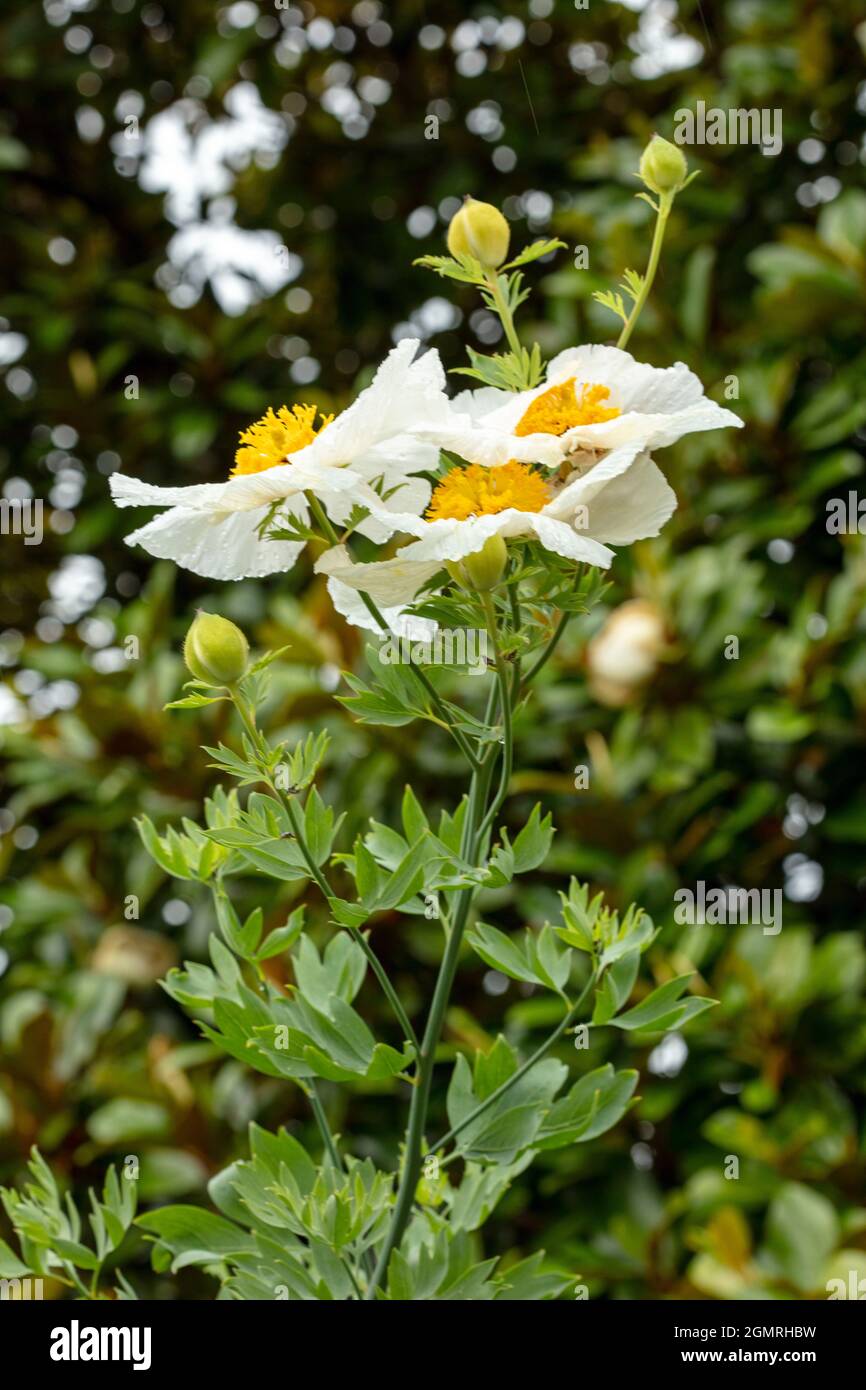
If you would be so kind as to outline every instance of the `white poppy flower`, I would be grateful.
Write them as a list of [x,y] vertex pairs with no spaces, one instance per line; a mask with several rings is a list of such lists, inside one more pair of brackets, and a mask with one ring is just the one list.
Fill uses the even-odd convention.
[[413,362],[419,341],[406,339],[390,352],[371,383],[344,412],[317,425],[314,406],[300,406],[269,413],[242,435],[234,469],[227,482],[163,488],[117,473],[110,477],[111,495],[118,506],[161,506],[169,509],[127,537],[127,544],[141,544],[151,555],[168,559],[202,576],[224,580],[258,577],[292,568],[305,544],[299,540],[267,540],[264,531],[309,520],[304,492],[311,489],[337,525],[343,524],[358,502],[376,509],[357,529],[376,541],[384,540],[395,531],[388,518],[392,511],[422,512],[430,497],[429,482],[414,475],[437,467],[438,447],[424,432],[452,426],[455,418],[444,392],[444,372],[437,354],[431,350]]
[[580,451],[605,451],[632,445],[636,453],[669,445],[689,433],[743,424],[736,415],[705,397],[700,379],[681,362],[661,369],[636,361],[629,353],[611,346],[594,344],[566,349],[550,362],[544,384],[532,390],[514,393],[490,388],[462,393],[454,400],[454,410],[470,417],[470,430],[456,428],[447,446],[467,460],[490,466],[514,459],[553,467]]
[[392,513],[392,525],[416,538],[401,548],[394,559],[366,564],[353,564],[345,547],[334,547],[320,558],[315,568],[338,582],[369,594],[377,602],[391,607],[410,603],[417,593],[443,566],[479,551],[493,534],[508,539],[529,538],[565,558],[607,569],[615,556],[608,544],[624,544],[658,534],[676,507],[675,495],[652,459],[632,446],[622,446],[567,481],[545,479],[539,471],[516,461],[492,469],[477,465],[451,469],[433,493],[426,518],[404,513]]
[[[676,508],[676,497],[647,450],[669,444],[688,432],[742,424],[737,416],[705,398],[699,379],[683,363],[661,370],[637,362],[626,352],[599,345],[566,350],[551,362],[544,385],[530,392],[510,393],[489,388],[457,397],[448,447],[471,461],[468,467],[452,467],[435,489],[425,516],[402,511],[389,517],[393,528],[414,537],[393,560],[356,566],[343,547],[321,556],[317,569],[335,581],[366,593],[388,607],[405,604],[448,562],[458,561],[480,550],[491,536],[534,539],[559,556],[607,568],[614,557],[610,545],[623,545],[657,535]],[[468,430],[460,418],[460,408],[471,416]],[[548,468],[531,468],[530,461]]]

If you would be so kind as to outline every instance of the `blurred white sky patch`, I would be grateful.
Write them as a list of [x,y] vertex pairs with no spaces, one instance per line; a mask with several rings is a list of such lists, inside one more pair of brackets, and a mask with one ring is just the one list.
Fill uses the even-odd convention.
[[8,686],[0,684],[0,725],[16,725],[26,721],[27,707],[14,693]]
[[680,1072],[688,1057],[688,1048],[686,1042],[679,1033],[668,1033],[651,1052],[647,1060],[648,1070],[655,1075],[673,1078]]
[[220,199],[218,208],[211,204],[208,221],[193,223],[180,229],[172,238],[167,247],[170,269],[175,272],[176,282],[168,287],[168,298],[179,308],[197,302],[208,281],[221,310],[228,315],[240,315],[252,304],[275,293],[298,276],[302,267],[301,258],[288,250],[277,233],[270,230],[243,230],[232,221],[234,204],[232,199]]
[[8,327],[8,321],[0,318],[0,367],[5,367],[17,361],[26,351],[29,342],[26,336],[18,332],[10,331],[5,331]]
[[693,66],[703,58],[704,46],[691,36],[681,31],[677,24],[678,6],[675,0],[607,0],[640,14],[637,31],[629,37],[629,45],[637,55],[632,64],[632,70],[637,77],[646,80]]
[[48,577],[48,588],[52,599],[45,606],[45,612],[66,624],[78,621],[105,593],[105,573],[101,561],[91,555],[72,555],[62,558],[59,568]]
[[188,307],[198,301],[208,282],[222,311],[230,315],[240,315],[251,305],[279,291],[298,276],[303,265],[299,257],[289,251],[276,231],[243,229],[234,222],[235,202],[228,197],[237,175],[253,162],[261,168],[274,168],[291,135],[291,119],[264,106],[255,84],[244,81],[233,86],[224,97],[225,116],[213,121],[200,101],[184,97],[159,113],[139,129],[119,131],[111,140],[120,173],[135,175],[144,191],[164,195],[165,215],[179,229],[167,247],[168,262],[157,271],[157,282],[177,307]]

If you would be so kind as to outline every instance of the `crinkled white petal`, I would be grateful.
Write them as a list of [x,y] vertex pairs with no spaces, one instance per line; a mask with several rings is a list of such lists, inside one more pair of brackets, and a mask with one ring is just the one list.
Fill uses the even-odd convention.
[[713,401],[705,398],[671,414],[630,412],[601,423],[575,426],[560,437],[568,453],[581,445],[607,449],[634,443],[641,449],[669,446],[687,434],[727,427],[741,427],[743,422],[736,416]]
[[[332,577],[327,580],[327,588],[336,611],[353,625],[371,632],[380,637],[386,636],[380,625],[363,602],[358,591],[339,579]],[[438,626],[434,621],[414,616],[399,606],[385,606],[379,609],[390,633],[416,641],[430,641],[435,636]]]
[[543,513],[528,514],[532,529],[544,547],[568,559],[602,568],[608,568],[615,557],[613,552],[593,538],[575,531],[571,525]]
[[444,392],[445,381],[443,365],[434,349],[426,351],[417,361],[412,361],[419,345],[418,339],[405,339],[393,349],[379,367],[371,384],[303,450],[292,456],[294,461],[303,460],[311,466],[332,468],[347,465],[385,440],[399,435],[414,434],[427,422],[435,425],[448,419],[450,408]]
[[482,549],[488,539],[495,535],[514,538],[530,534],[533,514],[512,508],[493,515],[484,515],[464,520],[440,519],[426,523],[421,537],[403,547],[399,557],[404,564],[438,562],[439,569],[447,561],[458,561]]
[[543,510],[548,515],[569,520],[578,506],[586,505],[609,484],[612,479],[620,476],[630,469],[639,455],[641,449],[633,444],[615,449],[592,462],[553,497]]
[[139,545],[156,558],[168,559],[200,576],[220,580],[238,580],[250,577],[260,577],[291,569],[304,548],[302,541],[263,541],[256,530],[267,515],[268,509],[208,513],[175,506],[125,538],[128,545]]
[[661,471],[648,454],[642,454],[627,471],[612,479],[588,503],[586,532],[596,539],[614,545],[623,545],[657,535],[676,509],[677,498]]
[[550,362],[545,382],[533,390],[517,393],[502,393],[506,398],[489,413],[475,416],[475,425],[482,434],[514,433],[530,404],[554,386],[574,376],[578,388],[583,384],[601,384],[611,390],[609,404],[619,409],[621,415],[602,423],[576,426],[557,437],[540,433],[514,438],[526,452],[515,456],[547,463],[553,437],[561,459],[581,446],[609,449],[631,443],[642,449],[667,446],[690,432],[743,425],[739,417],[705,397],[701,380],[681,361],[668,368],[658,368],[636,361],[629,353],[613,347],[593,344],[567,349]]
[[474,390],[470,389],[459,392],[452,399],[452,406],[456,412],[468,415],[473,420],[477,420],[497,409],[509,400],[512,393],[498,388],[486,386]]
[[[319,472],[288,462],[254,474],[237,476],[220,483],[198,484],[182,487],[162,487],[117,473],[110,475],[109,484],[113,500],[119,506],[180,506],[187,510],[223,513],[258,509],[275,501],[294,496],[319,479]],[[341,486],[336,480],[333,486]]]
[[420,588],[443,567],[438,559],[426,562],[406,561],[400,555],[391,560],[367,563],[354,563],[345,547],[337,546],[325,552],[316,562],[315,570],[328,576],[355,590],[367,593],[377,605],[385,607],[399,607],[412,601]]
[[547,386],[575,377],[578,383],[597,383],[610,388],[613,403],[623,412],[630,411],[669,413],[682,409],[703,399],[704,391],[701,381],[684,363],[678,362],[669,367],[660,368],[638,361],[627,351],[603,344],[586,344],[566,349],[551,360],[547,373]]
[[365,484],[358,485],[349,494],[323,498],[330,518],[340,527],[345,526],[354,507],[359,503],[371,510],[371,514],[356,526],[357,532],[380,544],[399,531],[404,530],[404,512],[414,519],[420,519],[430,501],[431,485],[426,479],[412,476],[403,476],[386,487],[387,496],[381,497]]
[[487,420],[473,421],[467,416],[460,417],[455,413],[450,422],[442,427],[425,429],[423,434],[441,448],[458,455],[468,462],[488,467],[498,466],[513,460],[553,467],[560,463],[568,451],[562,439],[550,434],[535,434],[523,437],[515,435],[501,426],[490,426]]
[[439,451],[437,446],[415,435],[401,434],[381,442],[365,453],[352,460],[351,467],[358,475],[368,481],[381,477],[389,485],[408,475],[424,471],[436,472],[439,462]]

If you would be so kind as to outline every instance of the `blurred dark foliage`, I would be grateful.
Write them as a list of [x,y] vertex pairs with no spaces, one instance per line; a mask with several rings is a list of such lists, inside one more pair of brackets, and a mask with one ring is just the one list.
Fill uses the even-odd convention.
[[[588,673],[584,647],[605,614],[575,624],[521,729],[511,814],[516,824],[540,794],[560,829],[545,873],[482,904],[499,925],[544,921],[572,872],[623,906],[637,898],[663,929],[650,958],[658,981],[693,965],[720,1004],[679,1042],[659,1039],[639,1053],[602,1033],[590,1058],[642,1066],[641,1104],[603,1140],[542,1158],[496,1211],[488,1252],[546,1250],[585,1279],[594,1296],[822,1296],[829,1267],[866,1273],[864,1178],[866,794],[862,775],[866,717],[866,560],[860,534],[828,534],[827,503],[861,487],[866,419],[866,83],[862,8],[853,0],[707,0],[635,9],[612,3],[457,4],[177,5],[7,1],[0,20],[4,409],[0,465],[4,495],[46,498],[44,543],[2,536],[2,654],[8,698],[4,748],[0,1176],[14,1181],[33,1142],[78,1191],[115,1159],[139,1155],[145,1200],[201,1199],[205,1179],[244,1148],[247,1121],[296,1126],[315,1144],[302,1096],[218,1056],[154,983],[180,957],[199,958],[212,925],[207,901],[166,882],[139,846],[133,817],[195,817],[213,778],[199,743],[216,743],[224,714],[162,712],[183,679],[178,644],[196,606],[222,611],[245,626],[258,647],[293,644],[275,679],[267,716],[274,734],[327,726],[334,736],[322,792],[348,812],[345,843],[370,814],[389,819],[408,775],[433,805],[458,798],[463,774],[448,746],[412,729],[356,728],[332,700],[338,668],[362,661],[360,636],[337,621],[308,564],[269,582],[217,587],[123,546],[134,516],[110,505],[105,475],[115,468],[164,484],[226,477],[239,429],[272,405],[315,398],[325,410],[345,403],[408,324],[457,367],[466,343],[488,347],[489,323],[470,299],[411,263],[440,248],[454,199],[468,193],[507,206],[516,243],[546,233],[588,250],[588,269],[575,269],[572,248],[540,267],[520,327],[550,353],[578,340],[613,341],[616,325],[590,295],[646,261],[650,210],[634,198],[633,169],[651,131],[672,135],[675,111],[696,104],[781,110],[785,145],[774,158],[749,145],[690,148],[701,175],[676,204],[658,284],[631,348],[658,365],[682,358],[748,422],[740,434],[693,436],[659,456],[681,502],[662,538],[620,554],[607,607],[638,595],[660,614],[668,635],[654,675],[614,695]],[[272,294],[240,274],[240,312],[226,312],[207,285],[196,302],[172,237],[209,221],[276,235],[255,254],[290,265],[292,279]],[[553,1020],[552,1005],[488,980],[480,961],[467,958],[448,1023],[447,1051],[506,1032],[518,1043]],[[193,191],[208,168],[208,133],[236,106],[238,85],[279,116],[282,150],[234,159],[172,225],[163,198]],[[785,890],[783,930],[675,924],[673,892],[698,881]],[[394,919],[376,939],[408,1007],[423,1009],[439,948],[430,924]],[[366,1151],[392,1162],[405,1109],[393,1087],[363,1085],[336,1121]],[[139,1289],[170,1297],[173,1284],[148,1274],[146,1247],[130,1243],[131,1277]],[[287,889],[267,884],[269,920],[285,918]],[[688,39],[704,50],[680,70],[664,71]],[[183,98],[190,125],[151,127]],[[391,1025],[369,985],[364,1004],[386,1037]],[[181,1296],[206,1296],[207,1284],[182,1275]],[[725,1178],[726,1155],[739,1156],[740,1180]]]

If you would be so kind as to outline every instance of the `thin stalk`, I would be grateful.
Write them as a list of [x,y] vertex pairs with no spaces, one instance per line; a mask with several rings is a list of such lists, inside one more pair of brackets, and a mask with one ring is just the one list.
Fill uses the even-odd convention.
[[[512,629],[515,633],[519,632],[522,626],[522,615],[520,605],[518,586],[517,581],[508,585],[508,594],[511,608],[512,624]],[[521,684],[521,662],[520,655],[514,657],[511,694],[512,709],[516,706]]]
[[314,1080],[310,1079],[304,1087],[310,1101],[311,1107],[325,1147],[333,1165],[338,1172],[344,1172],[344,1165],[341,1158]]
[[570,617],[570,612],[562,613],[555,629],[544,650],[536,662],[524,676],[521,689],[525,690],[537,675],[553,654],[564,632]]
[[[325,1147],[333,1165],[338,1172],[345,1173],[345,1166],[340,1155],[314,1080],[310,1079],[303,1088],[307,1095]],[[355,1291],[357,1300],[362,1300],[362,1293],[349,1260],[344,1256],[342,1262]],[[372,1252],[367,1251],[365,1260],[368,1276],[373,1273]]]
[[571,1006],[558,1026],[551,1034],[519,1068],[478,1106],[467,1115],[435,1144],[430,1152],[436,1152],[454,1139],[508,1092],[534,1065],[544,1057],[568,1029],[576,1022],[595,980],[594,971],[575,1003]]
[[[419,1047],[418,1039],[399,998],[384,968],[363,932],[355,928],[352,933],[361,947],[383,990],[403,1030],[405,1036],[417,1052]],[[311,875],[328,901],[337,896],[316,864],[308,846],[300,816],[293,797],[286,795],[283,799],[296,838]]]
[[658,267],[666,225],[673,203],[674,193],[664,192],[659,195],[658,211],[647,269],[640,290],[617,341],[616,348],[625,349],[633,330],[650,292]]
[[490,594],[486,592],[481,598],[494,651],[500,694],[500,702],[503,725],[503,755],[499,789],[486,813],[478,832],[478,841],[483,842],[485,835],[489,832],[506,797],[513,769],[513,753],[512,694],[509,683],[508,670],[500,644],[495,609]]
[[518,363],[522,363],[522,347],[514,325],[512,314],[502,289],[499,276],[493,271],[489,271],[486,278],[486,283],[504,329],[509,346]]
[[[418,1052],[419,1046],[418,1038],[385,969],[363,932],[357,928],[349,928],[363,951],[400,1025],[405,1037]],[[293,797],[286,794],[276,786],[270,776],[264,778],[274,794],[285,807],[296,839],[311,876],[327,900],[335,899],[337,895],[317,865],[309,849],[302,821]],[[255,747],[261,752],[265,751],[262,737],[249,710],[236,690],[231,690],[231,696]]]
[[[435,687],[422,668],[411,663],[409,669],[415,679],[421,685],[437,712],[440,724],[451,734],[473,771],[479,771],[480,763],[462,732],[453,725],[449,718],[448,713]],[[367,593],[359,591],[361,599],[383,632],[390,632],[389,628],[377,605]]]

